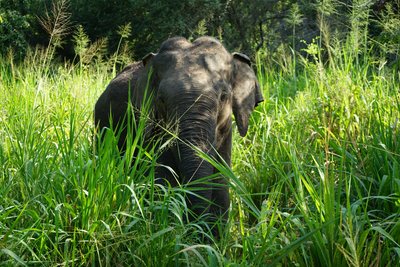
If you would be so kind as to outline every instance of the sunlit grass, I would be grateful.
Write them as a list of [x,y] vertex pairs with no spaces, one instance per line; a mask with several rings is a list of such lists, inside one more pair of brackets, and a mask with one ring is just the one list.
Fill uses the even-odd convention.
[[[293,76],[292,69],[276,68],[262,61],[258,64],[260,82],[266,99],[253,114],[248,135],[244,139],[234,134],[232,170],[204,155],[229,181],[232,203],[228,224],[220,240],[214,240],[202,222],[188,224],[184,219],[188,211],[185,201],[186,186],[173,188],[154,184],[154,169],[158,153],[153,146],[145,147],[141,135],[129,138],[128,152],[122,157],[117,149],[115,137],[111,129],[104,134],[104,142],[93,142],[93,109],[95,101],[112,77],[105,65],[78,67],[54,64],[43,69],[33,56],[24,64],[14,64],[8,59],[1,59],[0,102],[0,260],[5,266],[21,265],[116,266],[152,266],[189,265],[212,266],[238,265],[249,266],[281,265],[318,266],[395,266],[400,260],[400,175],[399,121],[400,115],[399,74],[383,66],[376,66],[366,58],[361,64],[345,56],[346,48],[341,47],[333,66],[326,66],[314,59],[299,59],[302,65]],[[145,121],[140,121],[139,132],[143,131]],[[209,236],[206,242],[199,236]]]
[[398,121],[400,113],[398,87],[399,73],[379,72],[370,64],[358,65],[352,62],[350,66],[342,64],[327,68],[314,61],[303,60],[303,73],[297,73],[297,92],[291,93],[292,76],[272,71],[266,72],[262,80],[264,87],[270,97],[259,112],[254,116],[249,136],[243,140],[237,137],[234,155],[234,171],[245,184],[258,208],[271,214],[265,222],[249,213],[249,218],[256,232],[279,222],[285,225],[276,224],[283,239],[276,235],[276,244],[280,244],[281,248],[265,256],[268,262],[289,264],[335,266],[395,265],[399,260],[399,201],[400,191],[398,174],[400,150],[398,143]]

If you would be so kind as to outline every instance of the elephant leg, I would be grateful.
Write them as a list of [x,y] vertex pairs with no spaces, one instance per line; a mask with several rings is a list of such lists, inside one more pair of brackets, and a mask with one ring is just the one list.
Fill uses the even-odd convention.
[[232,141],[232,130],[231,119],[229,119],[229,120],[226,124],[226,126],[221,129],[219,133],[218,138],[222,138],[223,140],[219,148],[218,149],[218,153],[229,167],[231,166],[231,161]]
[[225,178],[223,177],[218,177],[215,182],[219,185],[213,188],[212,192],[212,196],[211,198],[213,203],[211,207],[211,212],[218,217],[220,217],[225,220],[227,220],[228,216],[228,212],[230,204],[229,189]]
[[[230,204],[229,187],[226,178],[220,175],[214,181],[217,185],[213,187],[211,199],[213,203],[210,210],[213,215],[217,221],[221,221],[222,225],[226,223],[228,219],[228,213]],[[231,164],[232,133],[231,122],[232,121],[228,121],[227,125],[222,129],[219,135],[220,138],[223,138],[223,141],[221,145],[218,150],[218,153],[229,168]],[[219,230],[217,226],[213,228],[213,235],[219,237],[220,235]],[[218,173],[218,169],[214,169],[214,174]]]
[[177,162],[174,153],[169,149],[165,151],[164,151],[157,160],[156,174],[156,178],[159,179],[158,183],[165,185],[168,183],[173,187],[177,186],[178,184],[176,175],[180,175],[177,172],[178,168],[177,166]]
[[[213,202],[214,206],[213,210],[216,215],[222,216],[226,219],[228,214],[227,213],[230,204],[229,191],[229,187],[226,178],[220,175],[216,180],[216,184],[221,186],[215,186],[213,190],[212,197]],[[218,153],[226,163],[229,168],[231,164],[231,158],[232,136],[232,132],[230,124],[228,124],[228,128],[225,133],[224,140],[218,150]],[[215,168],[214,173],[218,172]]]
[[230,204],[229,189],[225,177],[219,176],[215,181],[218,185],[213,188],[212,192],[212,196],[211,198],[213,203],[210,208],[210,212],[213,218],[213,220],[219,224],[214,225],[212,229],[213,235],[218,238],[221,236],[220,229],[225,229],[223,227],[226,223],[228,219],[229,208]]

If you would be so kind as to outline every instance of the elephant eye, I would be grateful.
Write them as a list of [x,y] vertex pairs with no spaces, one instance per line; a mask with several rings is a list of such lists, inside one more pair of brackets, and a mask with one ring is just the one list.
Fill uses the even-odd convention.
[[220,97],[220,101],[223,102],[227,99],[227,94],[225,93],[221,93]]

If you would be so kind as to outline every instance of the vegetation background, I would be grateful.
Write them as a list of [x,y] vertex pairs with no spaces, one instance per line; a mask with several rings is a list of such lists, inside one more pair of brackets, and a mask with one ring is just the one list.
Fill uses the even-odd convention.
[[[282,0],[226,1],[210,0],[168,1],[154,0],[84,1],[0,0],[0,200],[0,266],[45,266],[182,266],[398,266],[400,259],[400,146],[399,142],[400,94],[399,52],[400,48],[400,1],[370,0],[324,0],[302,1]],[[120,68],[150,52],[154,52],[163,40],[176,34],[192,39],[205,34],[215,36],[231,51],[245,52],[252,57],[266,100],[253,115],[248,136],[242,139],[235,132],[232,171],[208,158],[227,178],[231,186],[232,204],[227,230],[220,240],[201,241],[198,234],[207,228],[200,223],[186,224],[182,219],[187,211],[184,197],[188,188],[167,188],[152,184],[157,153],[152,147],[143,148],[141,135],[132,138],[129,153],[119,158],[112,132],[107,133],[107,142],[94,148],[92,129],[92,109],[97,98]],[[144,118],[138,128],[144,129]]]

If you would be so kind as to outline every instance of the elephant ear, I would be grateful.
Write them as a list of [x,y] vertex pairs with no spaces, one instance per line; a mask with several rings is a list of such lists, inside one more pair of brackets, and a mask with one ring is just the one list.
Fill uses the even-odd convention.
[[145,96],[147,93],[147,98],[149,94],[147,91],[148,87],[151,87],[150,90],[152,90],[152,87],[149,83],[149,73],[151,69],[153,58],[157,55],[154,53],[149,53],[143,57],[141,61],[143,65],[141,70],[139,74],[138,75],[137,81],[134,85],[134,89],[132,93],[131,97],[135,107],[139,109],[141,108],[143,103],[142,103]]
[[156,54],[151,52],[152,53],[149,53],[142,58],[143,65],[146,66],[149,62],[149,60],[150,62],[155,55],[156,57]]
[[246,135],[248,128],[249,118],[251,114],[254,109],[259,103],[263,101],[263,97],[255,73],[251,67],[251,63],[250,59],[246,55],[239,53],[233,53],[233,72],[232,91],[233,95],[232,98],[232,105],[233,113],[235,117],[239,132],[242,137]]

